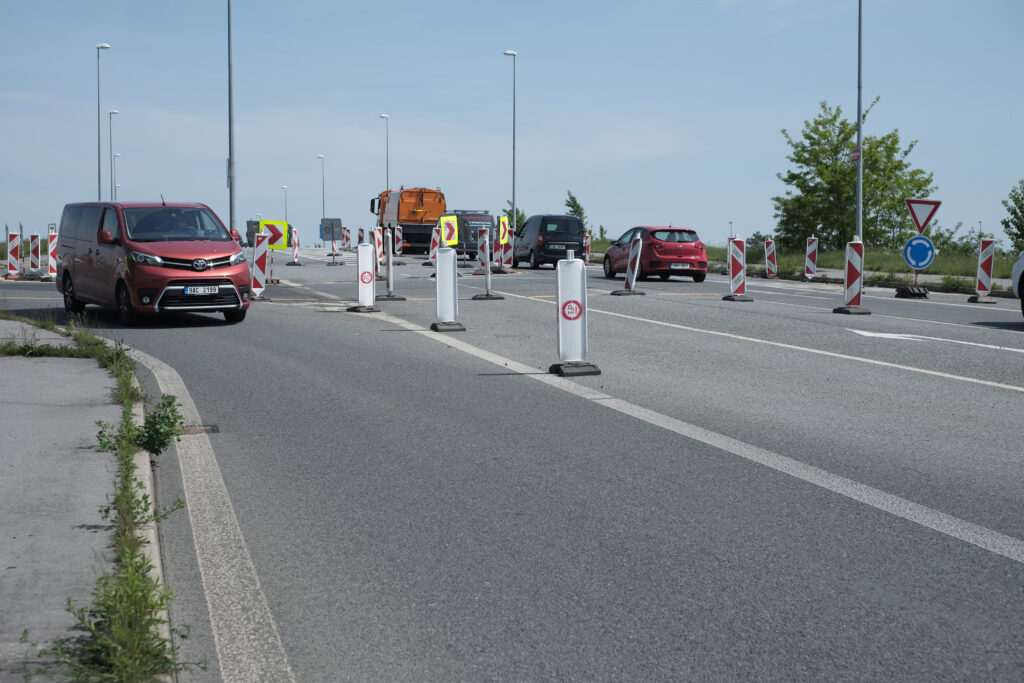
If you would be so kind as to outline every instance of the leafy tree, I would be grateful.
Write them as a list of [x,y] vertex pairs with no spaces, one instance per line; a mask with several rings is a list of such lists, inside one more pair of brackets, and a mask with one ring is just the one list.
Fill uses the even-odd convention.
[[951,252],[963,255],[970,255],[977,254],[980,239],[995,239],[994,235],[973,228],[964,235],[958,237],[957,234],[963,226],[963,221],[958,221],[952,229],[945,229],[937,224],[930,226],[928,230],[930,239],[939,252]]
[[599,226],[598,238],[602,240],[606,239],[607,235],[605,227],[604,228],[603,224]]
[[[512,231],[517,232],[526,224],[526,215],[517,205],[516,210],[516,221]],[[511,215],[512,207],[511,200],[506,200],[507,208],[503,210],[504,215],[509,218],[510,222],[512,221]]]
[[765,242],[772,237],[770,234],[764,234],[756,230],[753,235],[745,240],[746,248],[746,258],[748,262],[759,261],[764,259],[765,253]]
[[585,229],[587,225],[586,217],[584,209],[575,196],[571,191],[567,191],[568,196],[565,202],[565,206],[569,215],[578,217],[583,222]]
[[[783,128],[782,133],[792,150],[787,159],[796,167],[776,176],[790,188],[783,195],[772,198],[777,222],[776,237],[781,248],[802,250],[807,236],[816,235],[823,249],[840,249],[854,236],[856,229],[856,187],[857,165],[849,161],[849,155],[856,145],[856,122],[843,118],[841,107],[830,107],[823,100],[818,115],[811,121],[806,121],[800,138],[794,138]],[[935,191],[932,174],[910,166],[907,158],[917,143],[912,140],[905,148],[901,147],[898,129],[881,136],[864,136],[862,144],[863,175],[863,239],[869,245],[897,247],[916,232],[904,202],[905,197],[925,198]],[[877,97],[863,114],[863,122],[877,102]]]
[[1024,251],[1024,179],[1021,179],[1010,191],[1008,199],[1002,200],[1002,204],[1009,216],[1000,220],[1005,232],[1011,241],[1013,251],[1016,253]]

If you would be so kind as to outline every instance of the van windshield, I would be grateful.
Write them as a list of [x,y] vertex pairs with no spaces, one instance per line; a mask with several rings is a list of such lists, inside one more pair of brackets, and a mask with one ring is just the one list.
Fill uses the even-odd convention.
[[217,218],[207,208],[158,206],[129,208],[123,209],[128,239],[138,242],[211,240],[212,241],[231,241],[231,236]]

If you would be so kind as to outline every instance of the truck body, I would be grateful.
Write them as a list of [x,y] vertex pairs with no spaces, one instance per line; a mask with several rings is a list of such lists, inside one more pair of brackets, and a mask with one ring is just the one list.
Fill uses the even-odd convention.
[[401,188],[397,191],[387,190],[371,200],[370,211],[377,216],[376,226],[386,228],[401,227],[403,231],[403,250],[411,252],[416,251],[428,252],[432,231],[438,219],[447,209],[444,195],[439,188]]

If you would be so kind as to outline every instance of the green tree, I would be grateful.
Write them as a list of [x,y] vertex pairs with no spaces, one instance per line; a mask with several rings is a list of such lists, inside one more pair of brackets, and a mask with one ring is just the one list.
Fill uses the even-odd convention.
[[567,198],[565,202],[565,206],[569,215],[578,217],[583,223],[585,228],[588,228],[584,209],[575,196],[571,191],[567,191]]
[[[856,188],[857,166],[848,159],[856,144],[856,122],[844,119],[841,107],[830,107],[823,100],[818,115],[811,121],[805,121],[801,136],[795,139],[783,128],[782,133],[792,150],[787,158],[795,167],[776,176],[789,187],[783,196],[772,197],[777,223],[776,236],[780,247],[787,249],[803,249],[807,236],[816,235],[823,249],[839,249],[854,236],[856,229]],[[932,174],[912,167],[907,159],[917,143],[912,140],[905,148],[901,146],[898,129],[881,136],[864,136],[862,146],[863,174],[863,239],[868,245],[897,247],[916,232],[904,202],[904,198],[925,198],[935,191]],[[863,114],[862,123],[877,102],[877,97]]]
[[1005,232],[1010,239],[1014,253],[1024,251],[1024,179],[1021,179],[1011,190],[1007,199],[1002,200],[1002,204],[1008,213],[1008,217],[1000,220]]
[[[513,228],[513,232],[517,232],[526,224],[526,215],[517,205],[516,210],[516,217],[515,224]],[[510,222],[512,220],[511,215],[512,207],[511,200],[507,200],[507,208],[503,210],[504,215],[509,218]]]

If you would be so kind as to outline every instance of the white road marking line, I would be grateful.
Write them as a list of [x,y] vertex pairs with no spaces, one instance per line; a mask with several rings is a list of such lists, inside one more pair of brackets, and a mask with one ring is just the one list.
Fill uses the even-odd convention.
[[973,346],[987,349],[1020,353],[1024,353],[1024,349],[1008,347],[951,339],[919,335],[908,333],[879,333],[856,329],[846,328],[849,331],[863,336],[875,338],[905,341],[934,341]]
[[[181,436],[176,446],[178,453],[186,502],[222,680],[232,682],[259,681],[296,681],[239,525],[207,434]],[[177,396],[185,426],[199,426],[201,418],[180,375],[162,361],[132,348],[127,353],[154,373],[161,392]]]
[[781,455],[613,397],[604,393],[498,355],[442,333],[437,333],[389,314],[379,316],[396,325],[501,367],[616,411],[771,469],[833,492],[871,507],[1020,563],[1024,565],[1024,541],[950,515]]

